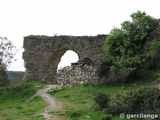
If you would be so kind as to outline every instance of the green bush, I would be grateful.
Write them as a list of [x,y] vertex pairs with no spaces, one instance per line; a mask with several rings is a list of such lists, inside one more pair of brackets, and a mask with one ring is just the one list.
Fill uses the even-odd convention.
[[160,67],[160,41],[159,41],[156,39],[154,39],[151,43],[150,47],[149,48],[150,52],[148,53],[150,57],[151,60],[150,61],[149,67],[153,69],[156,69]]
[[74,119],[74,118],[78,118],[82,116],[84,113],[83,111],[66,111],[67,116],[69,116]]
[[109,113],[117,113],[115,114],[124,113],[159,113],[160,111],[160,90],[158,88],[152,87],[146,87],[142,88],[139,88],[141,89],[131,91],[124,94],[119,94],[111,101],[114,101],[110,106],[106,108],[106,112]]
[[107,116],[107,117],[101,119],[104,120],[112,120],[112,118]]
[[108,107],[110,99],[109,96],[103,93],[99,93],[95,98],[95,102],[98,104],[101,109],[103,109],[107,107]]
[[4,88],[8,86],[9,86],[10,80],[9,82],[8,78],[5,67],[2,66],[0,62],[0,89]]
[[145,66],[150,62],[150,54],[146,54],[143,49],[146,42],[148,36],[150,32],[154,30],[157,26],[158,25],[158,21],[150,16],[146,15],[146,13],[144,12],[136,11],[138,12],[131,14],[132,21],[125,21],[121,24],[122,28],[116,28],[112,29],[110,33],[107,37],[104,43],[102,50],[104,51],[105,55],[102,59],[103,66],[106,66],[102,69],[112,72],[116,71],[116,72],[120,73],[120,75],[118,79],[120,81],[126,81],[133,77],[137,71]]

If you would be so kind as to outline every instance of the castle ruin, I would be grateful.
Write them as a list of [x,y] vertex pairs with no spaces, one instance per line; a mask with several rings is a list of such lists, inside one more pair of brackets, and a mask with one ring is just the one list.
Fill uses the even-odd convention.
[[23,58],[25,62],[25,66],[26,70],[25,74],[25,78],[31,78],[34,80],[41,81],[45,81],[48,83],[56,84],[57,82],[57,67],[63,54],[68,50],[71,50],[77,53],[80,59],[86,58],[86,57],[91,59],[93,61],[97,61],[97,58],[103,55],[102,49],[102,45],[103,45],[107,35],[87,36],[55,36],[51,37],[45,36],[35,36],[31,35],[24,38],[24,49]]

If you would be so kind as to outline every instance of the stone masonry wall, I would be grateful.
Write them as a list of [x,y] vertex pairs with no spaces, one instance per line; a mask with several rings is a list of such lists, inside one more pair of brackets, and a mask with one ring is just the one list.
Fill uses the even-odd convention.
[[48,83],[56,84],[57,80],[56,78],[57,74],[57,67],[63,54],[68,50],[71,50],[77,53],[80,59],[87,57],[94,61],[96,61],[98,57],[102,56],[103,54],[102,49],[102,45],[103,45],[107,35],[98,35],[96,36],[55,36],[51,37],[45,36],[28,36],[24,38],[24,50],[23,57],[25,65],[26,71],[24,77],[24,79],[28,78],[28,77],[38,81],[45,81]]
[[65,67],[62,69],[58,71],[57,76],[57,84],[61,86],[59,87],[70,87],[74,85],[82,85],[84,83],[90,82],[94,83],[99,81],[99,77],[97,73],[97,66],[94,64],[93,63],[89,58],[84,58],[86,59],[80,60],[76,63],[72,64],[69,68],[69,66]]

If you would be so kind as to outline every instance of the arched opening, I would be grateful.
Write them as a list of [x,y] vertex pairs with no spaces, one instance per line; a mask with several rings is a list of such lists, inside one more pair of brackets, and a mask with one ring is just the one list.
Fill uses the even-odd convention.
[[79,59],[78,54],[75,52],[71,50],[67,50],[61,58],[59,64],[58,63],[57,73],[58,71],[59,70],[67,66],[71,66],[71,63],[74,63],[78,61]]

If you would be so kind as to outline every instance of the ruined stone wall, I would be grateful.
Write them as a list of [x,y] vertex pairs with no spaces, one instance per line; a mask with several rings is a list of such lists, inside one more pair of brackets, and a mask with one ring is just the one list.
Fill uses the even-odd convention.
[[[94,83],[99,81],[98,70],[98,66],[95,65],[90,59],[86,58],[82,60],[79,60],[77,63],[73,64],[69,67],[70,66],[65,67],[62,69],[58,71],[57,76],[57,84],[61,86],[59,87],[70,87],[74,85],[83,85],[81,84],[89,82]],[[89,62],[86,62],[87,61]]]
[[80,59],[87,57],[96,62],[97,58],[103,55],[102,49],[101,49],[104,42],[106,38],[106,35],[98,35],[96,36],[55,36],[51,37],[43,36],[28,36],[24,38],[24,49],[23,58],[25,62],[25,66],[26,70],[24,79],[28,77],[32,78],[33,80],[44,81],[55,84],[57,81],[56,77],[57,73],[57,67],[60,61],[62,55],[68,50],[72,50],[77,53]]
[[[81,67],[77,66],[73,66],[70,68],[64,68],[67,70],[66,75],[64,75],[61,71],[57,76],[57,67],[62,55],[68,50],[72,50],[77,53],[80,59],[87,57],[94,61],[96,61],[98,57],[102,56],[103,54],[102,49],[101,49],[107,36],[108,35],[99,35],[95,36],[55,36],[51,37],[43,36],[28,36],[24,38],[24,49],[23,58],[25,62],[25,66],[26,70],[24,79],[28,77],[32,78],[33,80],[44,81],[48,82],[49,83],[56,83],[60,81],[59,77],[60,77],[64,76],[66,78],[71,76],[69,76],[70,74],[73,78],[75,76],[78,81],[81,81],[80,79],[86,79],[81,82],[83,82],[86,80],[91,80],[89,77],[85,78],[86,77],[89,76],[90,72],[84,72],[82,68],[84,68],[94,74],[94,68],[89,68],[92,66],[85,66]],[[149,47],[153,39],[158,39],[156,40],[160,41],[160,23],[159,25],[156,30],[155,30],[148,36],[147,41],[144,46],[144,49],[147,53],[147,50]],[[72,73],[75,75],[71,75],[73,70],[76,70]],[[69,82],[73,82],[72,80]],[[108,74],[105,75],[109,76]],[[79,76],[79,78],[76,77]],[[106,79],[106,77],[103,78]]]

